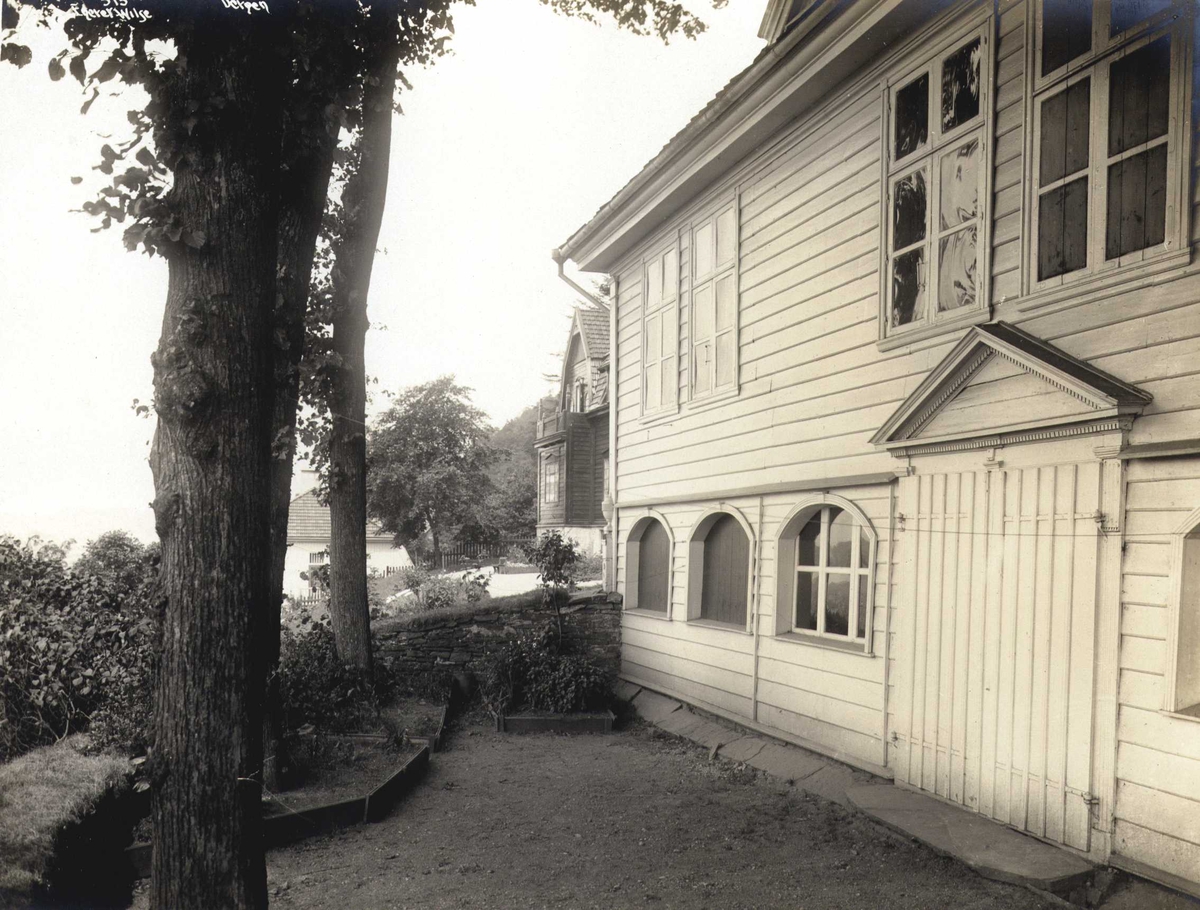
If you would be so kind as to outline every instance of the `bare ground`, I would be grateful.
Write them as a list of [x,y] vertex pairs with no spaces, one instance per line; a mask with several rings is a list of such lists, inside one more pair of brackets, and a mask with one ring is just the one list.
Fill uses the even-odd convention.
[[1040,910],[1054,905],[1026,890],[984,880],[960,865],[886,831],[841,806],[807,794],[746,767],[710,758],[703,749],[642,725],[607,736],[501,735],[479,722],[462,721],[450,736],[447,751],[436,755],[426,781],[383,822],[270,852],[268,862],[273,907],[299,908],[700,908],[726,910],[881,908]]

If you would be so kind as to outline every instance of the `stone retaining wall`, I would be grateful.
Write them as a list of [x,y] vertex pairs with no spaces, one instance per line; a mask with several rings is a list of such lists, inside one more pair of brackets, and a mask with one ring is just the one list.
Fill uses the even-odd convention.
[[[376,623],[372,630],[375,659],[408,671],[440,669],[471,670],[484,655],[525,633],[554,623],[554,615],[532,599],[528,605],[510,605],[489,610],[486,602],[473,612],[457,612],[439,616],[420,615]],[[563,610],[563,636],[573,652],[582,653],[607,666],[615,676],[619,670],[620,656],[621,595],[600,593],[574,596]]]

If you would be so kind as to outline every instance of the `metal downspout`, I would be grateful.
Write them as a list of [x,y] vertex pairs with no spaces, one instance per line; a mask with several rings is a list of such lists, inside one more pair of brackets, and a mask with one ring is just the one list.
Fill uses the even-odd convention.
[[761,619],[760,614],[761,570],[763,539],[764,498],[760,495],[758,499],[758,512],[753,601],[753,627],[752,700],[752,718],[757,724],[758,718],[759,654],[760,632]]

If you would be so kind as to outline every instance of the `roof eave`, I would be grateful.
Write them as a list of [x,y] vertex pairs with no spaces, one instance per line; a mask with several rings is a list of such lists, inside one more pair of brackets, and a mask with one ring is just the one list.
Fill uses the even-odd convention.
[[610,271],[629,249],[726,172],[735,163],[760,148],[785,125],[825,96],[825,91],[853,72],[870,46],[877,46],[940,11],[944,3],[906,0],[847,0],[834,15],[826,15],[824,29],[794,30],[769,47],[740,74],[639,173],[559,248],[562,256],[573,260],[584,271]]

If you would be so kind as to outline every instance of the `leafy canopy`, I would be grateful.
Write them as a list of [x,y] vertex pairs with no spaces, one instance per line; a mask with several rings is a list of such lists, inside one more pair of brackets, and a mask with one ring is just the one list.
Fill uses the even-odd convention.
[[412,541],[429,531],[438,539],[451,530],[481,522],[491,483],[488,470],[498,455],[489,441],[492,431],[483,412],[470,403],[470,389],[456,383],[453,376],[447,376],[401,391],[392,406],[376,422],[368,436],[368,512],[402,542]]

